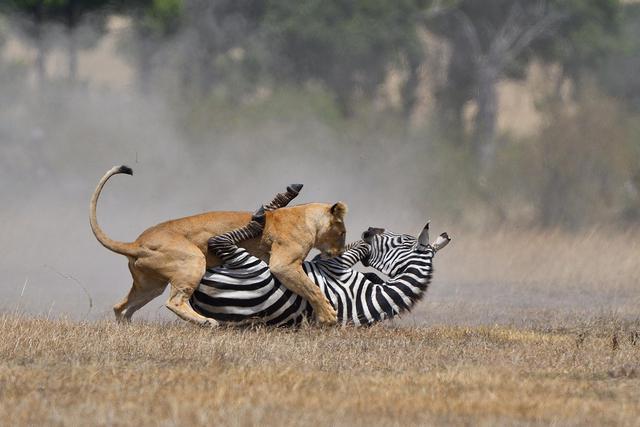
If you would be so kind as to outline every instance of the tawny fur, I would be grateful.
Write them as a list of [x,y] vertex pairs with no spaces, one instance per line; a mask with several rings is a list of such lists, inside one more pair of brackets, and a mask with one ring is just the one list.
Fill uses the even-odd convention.
[[[207,267],[219,265],[221,260],[207,252],[207,242],[210,238],[245,225],[251,220],[251,212],[210,212],[164,222],[146,230],[133,242],[128,243],[111,240],[97,224],[96,205],[102,188],[110,177],[118,173],[133,174],[127,167],[114,167],[103,176],[93,194],[90,205],[90,222],[93,233],[103,246],[128,258],[129,269],[133,278],[133,284],[127,296],[113,307],[117,320],[129,320],[134,312],[162,293],[170,282],[171,290],[166,306],[181,318],[202,325],[211,325],[212,321],[195,312],[188,303]],[[287,288],[308,300],[317,314],[317,320],[324,325],[336,323],[336,313],[320,291],[306,275],[301,264],[313,246],[330,255],[337,255],[343,250],[345,233],[344,219],[347,209],[343,203],[339,202],[333,205],[321,203],[312,203],[266,212],[266,224],[261,238],[244,242],[243,246],[256,256],[268,262],[272,272]]]

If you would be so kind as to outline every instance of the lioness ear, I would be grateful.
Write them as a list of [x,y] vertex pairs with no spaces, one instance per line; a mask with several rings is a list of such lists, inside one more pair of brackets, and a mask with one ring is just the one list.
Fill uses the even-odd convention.
[[341,219],[345,218],[344,217],[347,213],[348,210],[347,205],[341,202],[336,202],[330,209],[331,214],[336,218]]

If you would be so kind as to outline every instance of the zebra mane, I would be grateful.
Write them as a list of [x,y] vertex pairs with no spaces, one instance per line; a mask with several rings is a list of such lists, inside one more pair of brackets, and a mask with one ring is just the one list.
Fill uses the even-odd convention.
[[346,245],[345,246],[344,250],[345,252],[354,248],[361,244],[364,241],[360,239],[352,242]]

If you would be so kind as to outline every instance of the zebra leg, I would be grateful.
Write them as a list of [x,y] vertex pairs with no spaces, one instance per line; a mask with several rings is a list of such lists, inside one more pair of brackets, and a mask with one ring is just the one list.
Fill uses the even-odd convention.
[[213,252],[225,262],[230,262],[239,256],[241,251],[246,251],[236,246],[239,242],[257,237],[263,232],[265,221],[265,212],[262,206],[252,217],[251,221],[245,226],[214,237],[210,238],[208,242],[208,249]]
[[370,250],[369,244],[362,240],[358,240],[347,245],[344,252],[340,255],[334,258],[335,261],[340,264],[341,267],[346,268],[350,268],[369,254]]
[[298,195],[303,185],[301,184],[292,184],[287,187],[286,193],[278,193],[270,203],[259,208],[254,214],[250,223],[245,226],[212,238],[208,242],[209,249],[225,262],[229,262],[238,255],[238,249],[237,244],[242,241],[258,237],[262,233],[265,223],[265,212],[274,210],[285,206]]
[[278,193],[272,201],[268,204],[263,207],[265,211],[271,211],[287,206],[289,202],[293,200],[299,193],[303,186],[303,184],[292,184],[287,187],[286,193]]

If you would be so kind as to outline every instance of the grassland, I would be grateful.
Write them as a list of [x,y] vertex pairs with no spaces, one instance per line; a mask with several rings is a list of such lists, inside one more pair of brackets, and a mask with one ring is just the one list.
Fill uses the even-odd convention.
[[[78,321],[87,304],[82,291],[66,282],[55,287],[56,276],[33,276],[26,287],[17,283],[17,295],[8,293],[0,313],[0,425],[161,425],[517,425],[640,425],[640,232],[596,229],[578,235],[557,231],[529,231],[463,232],[448,226],[455,240],[436,257],[434,281],[427,295],[413,313],[396,322],[365,329],[304,327],[298,330],[232,329],[206,330],[172,320],[158,299],[141,311],[138,322],[120,326],[111,320],[110,306],[126,290],[124,276],[92,282],[97,318]],[[46,316],[33,310],[38,302],[45,305],[53,298],[68,302],[71,320],[60,319],[62,311]],[[97,269],[95,262],[85,268]]]
[[304,327],[298,330],[226,329],[212,331],[178,323],[136,323],[120,326],[111,321],[79,322],[5,314],[0,316],[0,424],[11,425],[402,425],[433,424],[482,425],[638,425],[640,421],[640,322],[606,318],[577,319],[572,329],[519,328],[504,326],[442,326],[410,327],[378,326],[369,329]]

